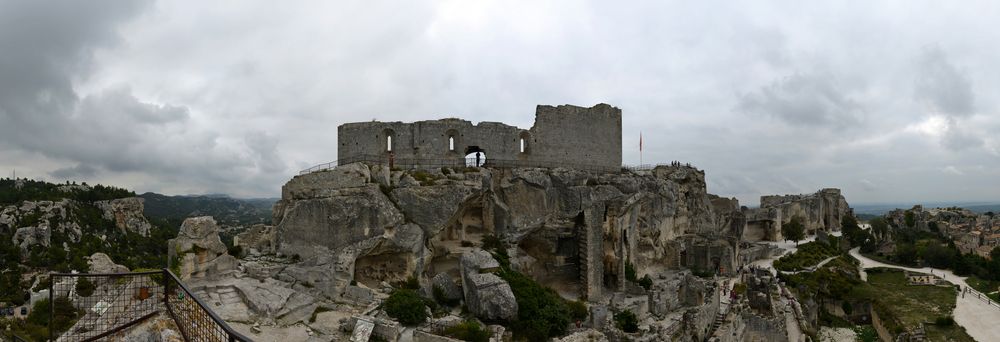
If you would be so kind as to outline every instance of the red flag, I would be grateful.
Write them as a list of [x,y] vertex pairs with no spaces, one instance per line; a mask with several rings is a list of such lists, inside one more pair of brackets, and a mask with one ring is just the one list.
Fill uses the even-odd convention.
[[642,133],[640,132],[639,146],[639,150],[642,151]]

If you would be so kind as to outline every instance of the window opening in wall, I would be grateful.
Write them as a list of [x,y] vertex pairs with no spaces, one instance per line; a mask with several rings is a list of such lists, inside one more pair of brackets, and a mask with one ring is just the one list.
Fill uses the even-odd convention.
[[525,142],[524,138],[521,138],[520,141],[520,151],[521,153],[525,153]]
[[392,150],[392,136],[387,136],[387,151],[391,152]]
[[449,137],[449,151],[453,151],[455,150],[454,141],[454,137]]

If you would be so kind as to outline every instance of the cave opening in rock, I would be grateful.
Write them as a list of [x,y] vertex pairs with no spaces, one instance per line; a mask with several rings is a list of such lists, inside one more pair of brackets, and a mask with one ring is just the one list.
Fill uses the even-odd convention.
[[361,257],[356,260],[354,270],[354,280],[358,283],[374,289],[381,288],[383,281],[392,284],[404,281],[412,275],[409,265],[409,262],[413,257],[411,253],[383,253],[385,254],[370,255]]
[[580,271],[579,242],[575,227],[550,228],[546,227],[528,235],[519,242],[518,246],[525,256],[521,261],[524,271],[541,284],[554,289],[565,298],[576,299],[580,298]]

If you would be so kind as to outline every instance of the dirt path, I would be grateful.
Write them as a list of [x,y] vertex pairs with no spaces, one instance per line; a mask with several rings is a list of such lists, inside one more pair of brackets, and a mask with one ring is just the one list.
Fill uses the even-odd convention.
[[[971,292],[964,295],[959,292],[954,313],[954,318],[957,323],[966,329],[967,333],[978,341],[1000,341],[1000,308],[988,298],[977,298],[977,295]],[[953,284],[959,285],[964,289],[969,287],[964,278],[957,276],[949,270],[944,270],[926,267],[922,268],[912,268],[887,264],[870,259],[860,254],[857,247],[850,251],[850,255],[861,261],[860,270],[862,279],[867,280],[867,275],[864,269],[882,267],[899,269],[925,273],[932,273]]]

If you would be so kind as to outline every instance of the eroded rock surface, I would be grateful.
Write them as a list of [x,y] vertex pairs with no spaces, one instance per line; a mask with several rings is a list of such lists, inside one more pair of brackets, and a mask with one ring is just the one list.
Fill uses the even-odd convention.
[[134,232],[143,236],[149,236],[152,226],[143,214],[144,206],[144,199],[139,197],[130,197],[104,201],[98,201],[94,204],[103,211],[104,218],[110,220],[115,223],[116,228],[122,231]]
[[212,217],[205,216],[186,219],[182,224],[177,237],[168,241],[168,254],[171,259],[178,258],[180,263],[178,276],[183,280],[188,280],[194,278],[206,278],[219,277],[231,274],[237,268],[237,259],[227,253],[227,249],[219,236],[219,228]]

